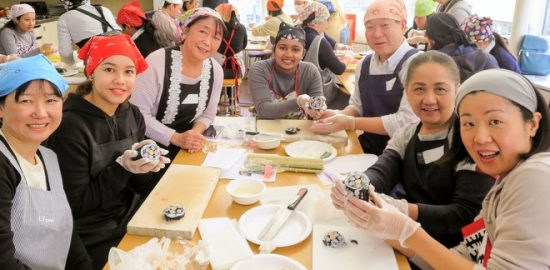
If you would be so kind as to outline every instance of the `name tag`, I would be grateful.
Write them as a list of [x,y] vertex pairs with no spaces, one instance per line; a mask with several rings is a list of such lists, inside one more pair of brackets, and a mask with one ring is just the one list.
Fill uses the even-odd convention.
[[436,161],[442,157],[444,153],[444,146],[441,146],[439,147],[425,151],[422,153],[423,159],[425,164],[428,164],[432,162]]
[[199,100],[199,98],[198,94],[188,94],[184,100],[183,100],[181,104],[198,104]]
[[386,91],[390,91],[392,90],[396,80],[396,78],[394,78],[388,81],[386,81]]

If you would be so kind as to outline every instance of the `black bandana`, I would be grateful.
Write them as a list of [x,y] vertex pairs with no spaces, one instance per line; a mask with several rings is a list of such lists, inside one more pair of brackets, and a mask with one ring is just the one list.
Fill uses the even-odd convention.
[[305,33],[303,29],[299,27],[293,27],[286,23],[282,22],[279,26],[279,31],[277,35],[275,40],[275,44],[277,44],[280,40],[284,39],[288,39],[298,41],[305,45]]

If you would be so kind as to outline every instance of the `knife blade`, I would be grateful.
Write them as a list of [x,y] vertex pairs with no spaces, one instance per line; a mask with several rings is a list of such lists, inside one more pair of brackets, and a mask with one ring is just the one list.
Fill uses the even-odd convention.
[[259,241],[271,241],[275,237],[286,222],[295,209],[305,196],[309,190],[306,188],[301,188],[298,192],[295,200],[290,204],[286,207],[281,207],[274,215],[262,230],[258,236]]

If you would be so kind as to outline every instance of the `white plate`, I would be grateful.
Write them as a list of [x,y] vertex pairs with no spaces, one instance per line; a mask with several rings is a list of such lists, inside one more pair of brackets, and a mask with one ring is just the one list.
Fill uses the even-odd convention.
[[[258,239],[259,234],[280,207],[287,207],[280,205],[262,205],[249,210],[242,215],[239,220],[239,229],[246,239],[255,244],[261,245],[264,242]],[[297,244],[307,238],[311,232],[312,228],[312,224],[305,214],[298,210],[294,210],[287,221],[280,230],[273,240],[273,244],[277,247],[285,247]]]
[[337,155],[337,150],[331,145],[323,142],[310,140],[301,140],[288,144],[285,149],[286,154],[291,157],[302,158],[320,158],[325,152],[329,152],[332,154],[322,160],[327,161],[334,159]]
[[230,270],[242,270],[259,269],[260,265],[262,270],[279,270],[283,269],[288,270],[308,270],[303,265],[296,261],[290,258],[281,255],[273,254],[259,254],[251,257],[247,259],[237,262]]
[[68,70],[60,74],[63,76],[66,77],[72,76],[78,74],[79,71],[77,70]]

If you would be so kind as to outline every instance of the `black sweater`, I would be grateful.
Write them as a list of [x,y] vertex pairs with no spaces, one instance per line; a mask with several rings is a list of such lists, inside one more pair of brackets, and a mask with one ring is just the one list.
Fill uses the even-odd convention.
[[[142,188],[142,192],[146,193],[152,188],[150,184],[151,174],[134,175],[115,162],[116,158],[122,154],[124,150],[129,149],[132,143],[138,142],[144,138],[145,128],[144,120],[138,108],[127,102],[120,105],[112,117],[76,94],[70,94],[64,104],[63,118],[60,126],[46,144],[57,153],[63,178],[65,191],[74,216],[77,232],[92,230],[113,221],[120,223],[122,219],[130,210],[134,190]],[[82,236],[85,244],[88,241]],[[123,144],[119,141],[127,139]],[[108,235],[98,236],[108,238]],[[133,141],[132,137],[138,138]]]
[[[11,229],[11,215],[12,201],[15,196],[16,189],[22,178],[4,154],[0,153],[0,269],[11,269],[15,270],[26,269],[30,269],[14,257],[15,251],[15,247],[13,241],[13,233]],[[77,234],[73,231],[66,265],[66,269],[84,269],[82,270],[92,269],[91,260],[87,255],[86,250]]]

